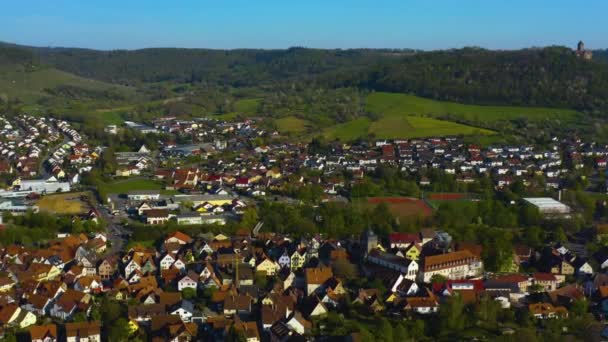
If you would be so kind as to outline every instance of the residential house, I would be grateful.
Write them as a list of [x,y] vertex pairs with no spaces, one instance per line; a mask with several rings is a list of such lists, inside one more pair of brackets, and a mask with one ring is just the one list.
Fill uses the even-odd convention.
[[67,342],[101,342],[100,327],[100,322],[92,321],[94,322],[90,322],[86,322],[68,323],[65,324],[65,329],[67,340]]

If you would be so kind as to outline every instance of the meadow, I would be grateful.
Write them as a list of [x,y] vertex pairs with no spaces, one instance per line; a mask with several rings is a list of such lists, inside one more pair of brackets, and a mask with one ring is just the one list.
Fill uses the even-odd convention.
[[0,67],[0,97],[17,98],[21,101],[27,103],[33,103],[41,99],[49,96],[46,90],[60,86],[67,85],[93,91],[103,91],[113,89],[128,94],[134,93],[134,90],[128,87],[114,85],[94,80],[81,77],[62,71],[53,68],[43,67],[39,67],[33,70],[27,70],[22,66],[15,66],[13,65]]
[[86,196],[92,199],[92,194],[89,192],[78,192],[74,193],[63,193],[46,195],[39,199],[36,203],[40,210],[57,214],[70,215],[82,214],[87,212],[90,208],[89,204],[82,200],[83,196]]
[[176,191],[168,190],[164,190],[164,183],[150,179],[136,178],[138,179],[125,179],[117,180],[113,182],[107,183],[104,186],[106,192],[116,194],[125,194],[130,191],[139,190],[160,190],[162,194],[167,194],[167,195],[176,193]]
[[288,116],[282,118],[276,119],[274,122],[278,131],[284,133],[296,133],[294,134],[305,132],[309,123],[305,120],[292,116]]
[[532,121],[549,118],[566,120],[575,118],[579,114],[576,110],[535,107],[497,106],[470,105],[444,101],[438,101],[424,98],[413,95],[379,92],[368,94],[366,107],[369,112],[376,113],[387,116],[401,116],[406,115],[440,117],[450,116],[471,122],[488,122],[504,120],[511,120],[524,117]]

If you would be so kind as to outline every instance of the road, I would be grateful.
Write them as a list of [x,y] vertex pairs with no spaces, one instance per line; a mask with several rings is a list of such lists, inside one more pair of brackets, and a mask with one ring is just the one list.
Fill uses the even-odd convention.
[[122,226],[120,217],[111,215],[108,208],[100,205],[96,205],[96,210],[100,213],[102,217],[107,223],[106,230],[107,238],[111,243],[111,247],[108,252],[108,254],[112,255],[117,253],[121,251],[125,244],[126,240],[123,236],[127,234],[127,230]]
[[42,179],[46,179],[50,177],[52,175],[51,174],[46,166],[47,163],[46,163],[50,156],[62,146],[70,141],[69,137],[62,133],[63,137],[64,137],[61,143],[53,148],[51,148],[47,149],[47,151],[44,156],[40,159],[41,161],[39,165],[38,174]]

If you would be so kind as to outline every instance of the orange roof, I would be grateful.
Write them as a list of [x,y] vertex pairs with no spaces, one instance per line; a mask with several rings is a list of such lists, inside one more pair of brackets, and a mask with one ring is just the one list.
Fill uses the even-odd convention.
[[454,263],[463,263],[479,259],[468,250],[460,251],[425,257],[424,262],[424,269],[427,270],[448,267]]
[[175,232],[169,235],[165,240],[165,241],[171,238],[175,238],[186,243],[188,243],[192,242],[192,238],[186,234],[179,231],[175,231]]
[[321,284],[330,279],[333,275],[332,269],[328,267],[321,267],[317,268],[305,268],[305,278],[307,284]]
[[34,326],[30,328],[30,335],[32,340],[43,340],[47,337],[51,338],[52,339],[57,339],[57,326],[54,324],[47,324],[49,325]]
[[608,286],[600,286],[599,289],[601,297],[604,298],[608,297]]

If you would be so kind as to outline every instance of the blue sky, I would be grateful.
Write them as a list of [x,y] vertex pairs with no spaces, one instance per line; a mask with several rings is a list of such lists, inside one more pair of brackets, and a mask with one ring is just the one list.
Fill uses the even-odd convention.
[[477,46],[495,49],[511,49],[534,46],[559,45],[574,46],[580,38],[591,48],[608,48],[608,0],[567,1],[563,0],[383,0],[364,1],[354,0],[150,0],[19,0],[3,2],[0,14],[0,41],[41,46],[63,46],[105,49],[130,49],[148,47],[262,48],[284,48],[292,46],[327,48],[402,48],[435,49]]

